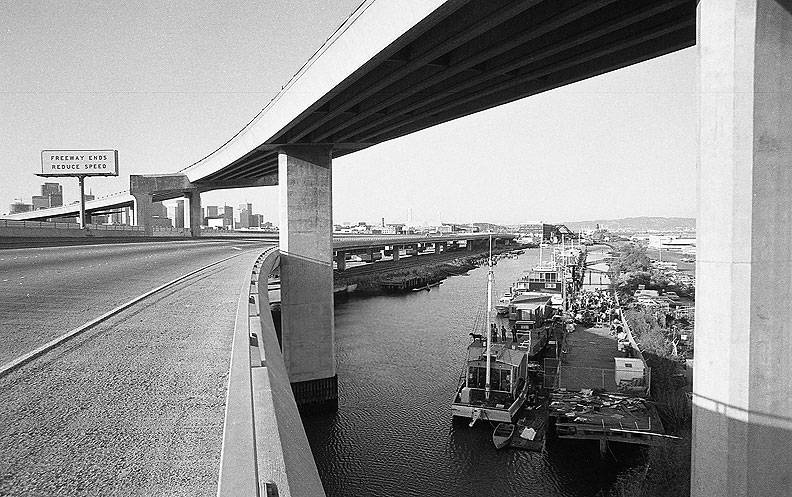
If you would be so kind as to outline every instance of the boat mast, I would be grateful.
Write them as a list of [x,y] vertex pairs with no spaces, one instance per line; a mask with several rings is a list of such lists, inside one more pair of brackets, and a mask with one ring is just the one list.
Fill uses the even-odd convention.
[[488,274],[486,320],[487,326],[486,332],[487,334],[486,347],[486,369],[485,392],[485,399],[489,400],[490,395],[491,377],[491,334],[492,336],[491,323],[492,291],[494,275],[492,261],[492,236],[490,233],[489,242],[489,269]]

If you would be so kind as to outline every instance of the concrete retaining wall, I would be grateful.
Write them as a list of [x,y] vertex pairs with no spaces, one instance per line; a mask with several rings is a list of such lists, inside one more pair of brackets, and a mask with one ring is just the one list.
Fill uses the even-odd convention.
[[55,239],[60,238],[126,238],[143,237],[145,233],[141,231],[125,230],[116,230],[94,229],[82,230],[78,228],[54,228],[44,227],[40,228],[32,227],[0,227],[0,238],[28,238],[32,239],[37,238]]
[[267,277],[279,265],[279,251],[272,248],[261,256],[253,268],[252,275],[245,275],[238,305],[230,372],[218,496],[255,495],[275,495],[269,487],[276,486],[279,497],[325,495],[294,397],[275,331],[268,300]]

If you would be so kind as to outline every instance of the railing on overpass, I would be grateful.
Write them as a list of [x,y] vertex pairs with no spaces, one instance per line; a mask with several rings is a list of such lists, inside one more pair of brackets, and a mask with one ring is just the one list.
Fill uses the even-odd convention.
[[169,233],[183,235],[190,235],[191,232],[189,228],[167,227],[159,227],[155,226],[152,231],[155,233]]
[[[0,219],[0,227],[44,228],[57,229],[80,229],[79,223],[63,222],[32,221],[30,220],[16,220]],[[144,228],[139,226],[119,225],[86,224],[86,228],[90,230],[119,231],[144,231]]]
[[325,496],[324,492],[293,395],[269,308],[267,278],[279,263],[279,250],[272,248],[263,253],[254,266],[252,276],[246,273],[241,283],[233,340],[218,491],[217,496]]

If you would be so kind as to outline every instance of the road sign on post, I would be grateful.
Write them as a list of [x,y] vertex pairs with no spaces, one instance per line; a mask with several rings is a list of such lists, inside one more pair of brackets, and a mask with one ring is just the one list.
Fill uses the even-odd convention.
[[118,150],[42,150],[41,155],[42,170],[39,176],[49,177],[70,176],[118,176]]
[[42,150],[41,155],[41,172],[37,176],[48,177],[77,177],[79,181],[80,197],[80,209],[79,224],[82,229],[85,225],[85,217],[84,181],[86,176],[118,176],[118,150]]

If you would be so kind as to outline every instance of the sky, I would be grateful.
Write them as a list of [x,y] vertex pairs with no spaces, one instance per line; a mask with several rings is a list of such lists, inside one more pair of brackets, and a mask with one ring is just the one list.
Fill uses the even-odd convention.
[[[129,175],[175,172],[207,155],[242,128],[277,92],[358,5],[361,0],[185,1],[94,2],[0,0],[0,213],[5,213],[15,197],[28,202],[44,180],[34,175],[40,168],[41,149],[118,149],[120,177],[86,179],[86,188],[99,196],[128,189]],[[503,224],[573,221],[641,216],[696,216],[696,51],[695,47],[427,129],[333,160],[333,221],[405,222],[409,216],[423,222],[491,222]],[[202,205],[236,205],[249,202],[269,220],[277,220],[277,186],[205,193]],[[78,200],[77,179],[63,178],[65,202]]]

